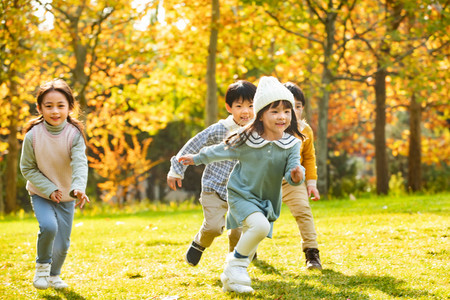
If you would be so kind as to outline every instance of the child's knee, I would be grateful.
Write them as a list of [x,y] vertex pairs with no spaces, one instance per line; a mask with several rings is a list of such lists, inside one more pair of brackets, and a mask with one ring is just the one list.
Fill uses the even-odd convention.
[[217,237],[221,235],[222,234],[224,230],[224,226],[208,226],[208,227],[203,229],[203,234],[206,233],[211,236]]
[[266,218],[265,222],[261,222],[259,226],[257,228],[256,226],[256,231],[260,237],[264,238],[265,237],[269,234],[271,227],[270,223]]
[[48,222],[50,223],[40,224],[39,229],[40,229],[39,234],[39,235],[49,237],[55,237],[57,233],[58,229],[57,225],[54,223],[52,223]]
[[253,234],[261,238],[262,239],[268,235],[270,231],[271,227],[270,223],[266,217],[261,213],[255,213],[251,215],[246,219],[246,220],[250,230],[254,233]]

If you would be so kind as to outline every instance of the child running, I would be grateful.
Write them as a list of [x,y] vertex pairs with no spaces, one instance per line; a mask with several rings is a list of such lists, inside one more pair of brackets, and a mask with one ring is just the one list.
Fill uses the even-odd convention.
[[240,293],[254,292],[251,286],[251,280],[247,272],[247,268],[260,242],[266,237],[272,237],[273,222],[279,217],[281,206],[281,185],[283,176],[289,184],[298,185],[304,181],[304,169],[300,164],[300,140],[293,135],[304,137],[298,130],[298,126],[294,110],[294,98],[291,92],[287,89],[274,77],[262,77],[258,85],[254,99],[254,108],[255,120],[247,127],[218,145],[203,148],[198,154],[179,156],[179,161],[186,165],[208,164],[215,161],[228,160],[239,160],[231,174],[227,185],[229,209],[227,216],[227,228],[232,229],[243,226],[243,233],[233,252],[227,255],[225,267],[221,277],[224,291],[232,291]]
[[320,199],[320,194],[316,187],[317,177],[315,153],[313,131],[306,121],[301,119],[302,113],[306,103],[304,94],[300,88],[292,82],[288,82],[283,85],[289,89],[294,96],[295,102],[295,111],[299,126],[299,130],[306,136],[301,147],[301,159],[300,163],[305,167],[305,182],[299,186],[291,186],[284,179],[282,186],[282,200],[289,208],[297,223],[302,239],[302,249],[305,255],[306,263],[307,270],[321,270],[322,268],[318,249],[317,234],[315,229],[313,216],[309,202],[309,197],[313,196],[312,200],[316,201]]
[[[170,170],[167,176],[167,182],[169,187],[175,191],[177,187],[182,187],[182,180],[187,167],[178,161],[180,157],[188,153],[194,154],[199,152],[204,147],[218,144],[224,141],[226,137],[237,131],[240,127],[248,124],[253,118],[253,99],[256,89],[256,85],[244,80],[240,80],[230,85],[227,90],[225,97],[225,105],[227,110],[231,115],[227,118],[216,123],[210,126],[190,139],[181,149],[176,156],[172,157]],[[203,210],[204,217],[203,224],[190,245],[185,255],[185,259],[188,264],[195,267],[199,262],[204,250],[210,246],[215,238],[223,233],[225,222],[225,215],[228,209],[227,198],[227,181],[236,161],[228,161],[214,162],[207,165],[203,173],[202,180],[202,189],[200,200]],[[241,229],[237,228],[229,231],[229,243],[230,251],[235,247],[241,235]]]
[[[24,130],[26,134],[23,144],[20,165],[21,172],[27,180],[26,187],[30,195],[34,212],[39,224],[37,243],[36,272],[32,284],[38,289],[46,289],[50,287],[57,289],[67,288],[69,286],[59,276],[68,251],[75,207],[83,207],[89,200],[85,192],[87,182],[88,166],[86,154],[86,140],[81,122],[73,118],[68,114],[74,109],[75,101],[72,91],[65,81],[57,79],[40,86],[37,95],[37,109],[41,116],[31,121]],[[74,199],[78,199],[76,205]]]

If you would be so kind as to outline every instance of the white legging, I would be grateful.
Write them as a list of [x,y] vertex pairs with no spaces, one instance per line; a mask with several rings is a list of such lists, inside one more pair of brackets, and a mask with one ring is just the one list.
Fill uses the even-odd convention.
[[249,256],[254,254],[257,248],[259,243],[267,236],[271,228],[270,223],[267,219],[263,214],[259,212],[255,212],[248,216],[243,222],[243,233],[236,247],[236,251],[240,254],[244,256]]

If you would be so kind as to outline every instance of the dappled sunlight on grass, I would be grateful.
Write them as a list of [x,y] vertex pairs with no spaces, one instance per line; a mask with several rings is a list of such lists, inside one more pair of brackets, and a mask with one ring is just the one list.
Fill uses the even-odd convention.
[[69,253],[61,277],[72,286],[66,291],[45,290],[41,292],[33,288],[31,281],[33,277],[37,223],[33,217],[15,218],[11,216],[0,222],[0,295],[6,295],[6,299],[162,299],[169,297],[183,299],[415,299],[448,299],[450,262],[448,250],[448,233],[450,199],[448,195],[434,198],[431,204],[424,197],[416,197],[363,199],[355,201],[321,201],[312,203],[319,240],[320,254],[324,268],[322,272],[305,270],[297,225],[287,209],[283,207],[280,219],[275,223],[273,239],[264,239],[258,249],[258,259],[251,264],[248,269],[255,291],[252,295],[240,295],[233,293],[223,293],[219,276],[222,271],[228,247],[227,235],[223,234],[206,250],[198,267],[190,267],[184,261],[184,253],[202,223],[202,213],[200,207],[196,206],[162,208],[155,211],[148,209],[141,210],[116,211],[108,216],[103,210],[98,214],[79,214],[75,218]]

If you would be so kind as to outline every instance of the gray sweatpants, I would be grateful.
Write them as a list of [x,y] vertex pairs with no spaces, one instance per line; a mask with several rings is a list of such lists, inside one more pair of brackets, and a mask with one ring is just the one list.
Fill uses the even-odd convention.
[[39,224],[39,229],[37,241],[37,253],[36,262],[42,264],[47,263],[51,263],[51,267],[50,276],[61,275],[61,269],[67,255],[70,244],[70,238],[74,215],[75,201],[64,202],[56,203],[50,200],[41,197],[37,195],[32,195],[31,199],[34,212]]

